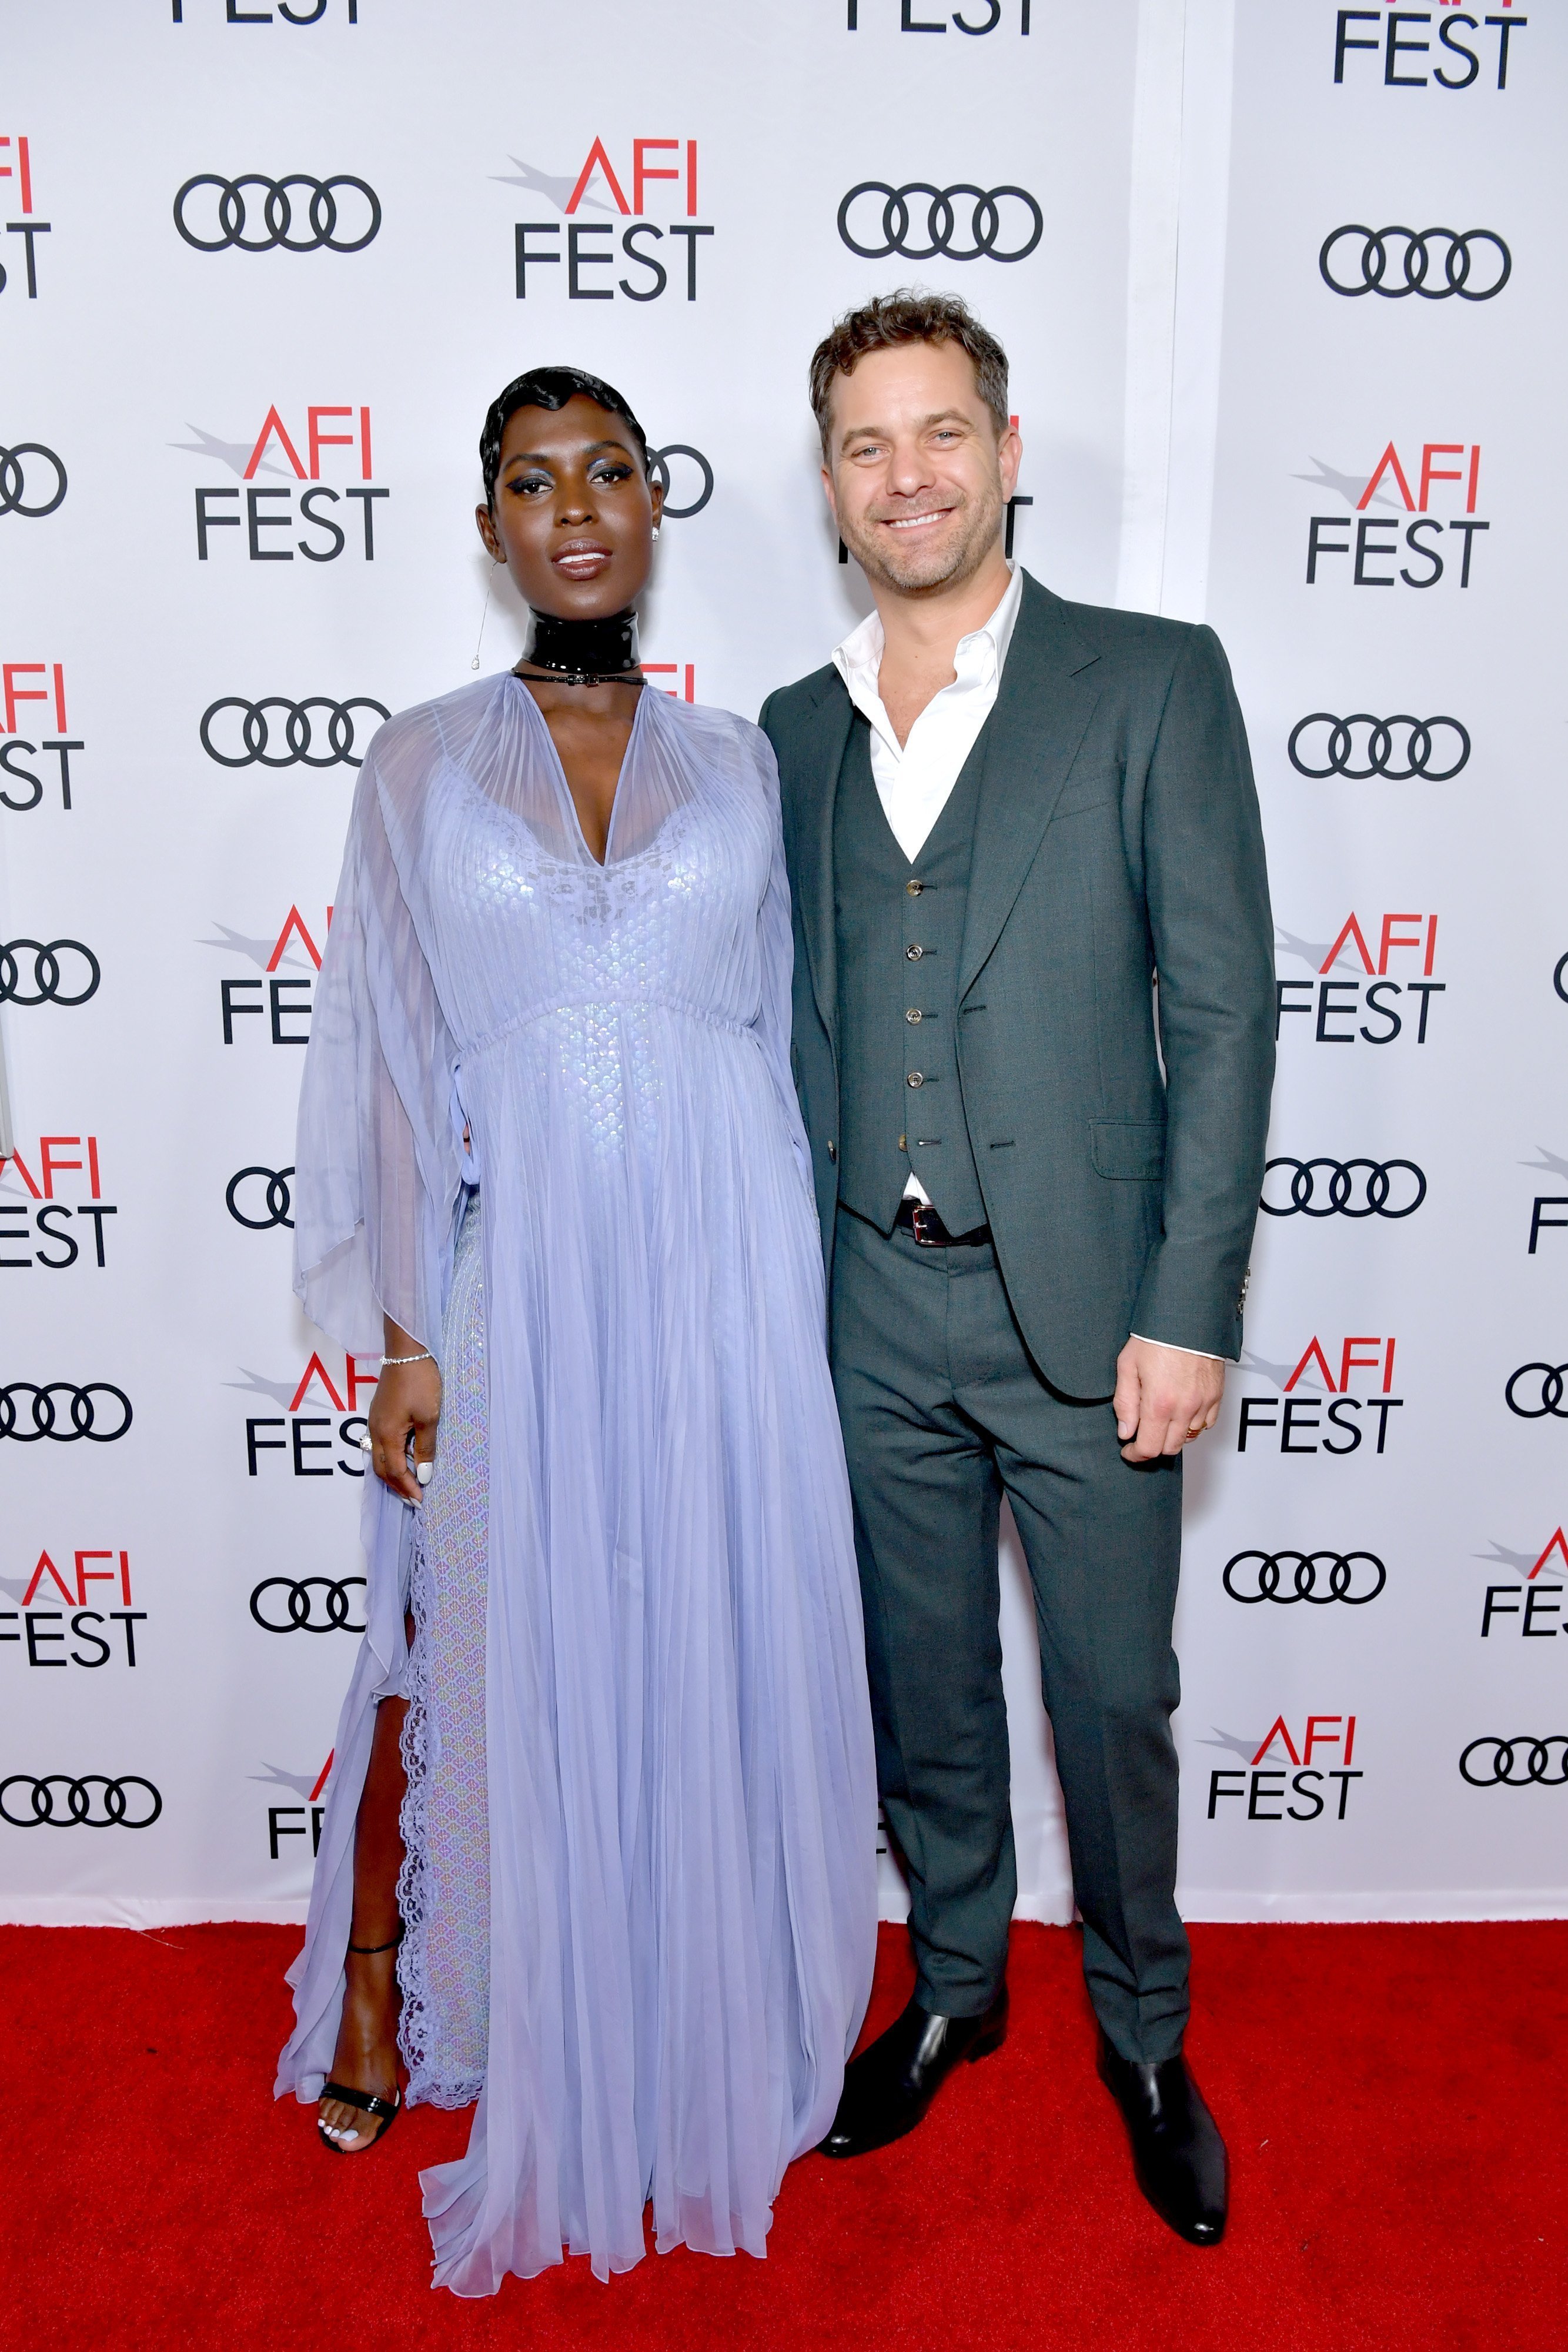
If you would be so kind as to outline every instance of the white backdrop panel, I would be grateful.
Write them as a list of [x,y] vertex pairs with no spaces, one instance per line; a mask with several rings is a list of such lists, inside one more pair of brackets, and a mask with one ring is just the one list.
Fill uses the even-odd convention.
[[[1458,1758],[1473,1738],[1562,1732],[1551,1567],[1528,1574],[1563,1510],[1561,1419],[1508,1411],[1510,1372],[1563,1356],[1560,1252],[1534,1202],[1568,1192],[1554,876],[1563,847],[1545,695],[1553,556],[1531,484],[1564,306],[1550,219],[1550,122],[1563,89],[1561,26],[1512,16],[1504,89],[1498,28],[1476,30],[1473,87],[1385,83],[1385,47],[1335,58],[1336,7],[1237,0],[1211,0],[820,1],[738,11],[716,0],[591,0],[559,6],[294,0],[293,14],[231,0],[81,0],[67,30],[39,18],[12,30],[0,331],[7,345],[0,776],[0,940],[82,944],[0,965],[15,1147],[0,1180],[0,1916],[82,1921],[302,1916],[312,1836],[352,1634],[287,1626],[288,1582],[308,1577],[313,1624],[357,1601],[355,1413],[369,1383],[297,1315],[270,1173],[288,1168],[300,1055],[357,758],[374,718],[468,677],[488,572],[473,531],[478,423],[494,391],[526,364],[572,361],[620,383],[668,457],[673,504],[643,634],[661,686],[743,710],[819,661],[866,604],[821,507],[804,362],[834,311],[910,278],[963,291],[1008,344],[1025,453],[1015,551],[1062,593],[1212,618],[1229,648],[1255,740],[1287,987],[1275,1153],[1414,1163],[1427,1189],[1411,1217],[1262,1219],[1242,1376],[1190,1483],[1183,1615],[1186,1901],[1195,1916],[1395,1916],[1561,1908],[1561,1793],[1465,1785]],[[1513,258],[1495,300],[1335,296],[1318,273],[1322,239],[1343,221],[1487,224]],[[1024,1581],[1008,1537],[1002,1619],[1024,1913],[1066,1918],[1071,1895]],[[1457,715],[1472,750],[1451,782],[1306,780],[1285,751],[1296,719],[1312,711]],[[1427,446],[1445,572],[1432,591],[1354,586],[1355,506],[1390,439],[1416,496]],[[1387,1575],[1375,1601],[1237,1605],[1221,1579],[1238,1552],[1371,1553]],[[900,229],[863,183],[998,191],[994,257],[957,257],[990,216],[955,196],[950,256],[858,255]],[[1320,965],[1352,911],[1403,1025],[1386,1048],[1354,936],[1339,954],[1319,1045]],[[1370,541],[1421,574],[1397,479],[1384,478]],[[485,627],[484,667],[516,658],[522,618],[500,588]],[[244,765],[243,708],[267,698],[267,758]],[[1395,71],[1464,70],[1453,48],[1394,56]],[[291,759],[286,709],[314,697],[308,754]],[[1310,518],[1350,550],[1305,572]],[[1341,1457],[1279,1452],[1287,1401],[1291,1444],[1362,1441]],[[914,194],[905,243],[931,242],[929,201]],[[1349,36],[1387,41],[1387,11],[1366,11]],[[61,1443],[90,1382],[93,1428]]]

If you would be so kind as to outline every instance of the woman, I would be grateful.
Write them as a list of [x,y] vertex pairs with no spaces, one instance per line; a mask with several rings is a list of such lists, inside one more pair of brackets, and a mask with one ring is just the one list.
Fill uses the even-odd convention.
[[478,2105],[467,2155],[422,2176],[440,2283],[472,2295],[584,2251],[601,2277],[639,2261],[650,2200],[657,2246],[761,2253],[784,2166],[826,2134],[868,1995],[874,1939],[874,1778],[848,1489],[823,1342],[822,1269],[787,1047],[791,943],[772,752],[749,724],[646,690],[637,667],[634,604],[648,577],[662,502],[641,428],[619,393],[576,370],[539,369],[508,385],[485,421],[479,534],[534,612],[528,651],[517,668],[399,716],[376,735],[361,772],[305,1072],[296,1178],[298,1288],[312,1318],[354,1350],[385,1349],[369,1425],[367,1633],[342,1717],[280,2090],[314,2101],[328,2146],[364,2154],[396,2117],[400,2046],[410,2101]]

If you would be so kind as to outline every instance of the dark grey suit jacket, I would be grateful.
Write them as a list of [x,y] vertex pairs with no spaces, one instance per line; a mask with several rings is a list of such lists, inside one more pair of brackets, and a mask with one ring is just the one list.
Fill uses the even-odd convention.
[[[1208,628],[1064,602],[1027,577],[986,749],[959,977],[958,1058],[964,1106],[1005,1286],[1030,1353],[1051,1384],[1076,1397],[1108,1396],[1128,1333],[1225,1357],[1239,1354],[1241,1297],[1261,1183],[1274,1055],[1273,938],[1261,830],[1242,719],[1219,642]],[[831,665],[770,696],[760,719],[778,756],[795,931],[792,1061],[813,1157],[819,1213],[831,1271],[838,1176],[837,982],[832,856],[834,797],[853,706]]]

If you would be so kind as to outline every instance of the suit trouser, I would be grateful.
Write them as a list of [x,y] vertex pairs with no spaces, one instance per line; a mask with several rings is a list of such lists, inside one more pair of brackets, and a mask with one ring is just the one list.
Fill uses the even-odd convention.
[[1180,1561],[1180,1457],[1136,1468],[1122,1461],[1111,1404],[1069,1400],[1047,1386],[1027,1354],[990,1245],[927,1250],[897,1228],[891,1236],[841,1207],[837,1221],[831,1297],[831,1356],[853,1499],[881,1793],[887,1821],[907,1864],[919,2001],[932,2012],[969,2017],[988,2008],[1003,1980],[1017,1877],[1009,1806],[1009,1752],[1001,1673],[998,1540],[1000,1496],[1009,1496],[1036,1598],[1044,1701],[1051,1718],[1091,1999],[1113,2047],[1129,2060],[1156,2063],[1178,2053],[1187,2013],[1188,1942],[1175,1904],[1178,1767],[1168,1719],[1180,1697],[1171,1633]]

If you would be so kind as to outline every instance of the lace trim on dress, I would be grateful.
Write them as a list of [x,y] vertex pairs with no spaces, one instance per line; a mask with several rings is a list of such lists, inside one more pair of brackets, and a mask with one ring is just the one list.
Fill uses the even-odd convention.
[[484,1669],[488,1497],[484,1297],[478,1197],[471,1194],[461,1226],[443,1349],[443,1394],[434,1478],[413,1519],[409,1604],[415,1626],[405,1681],[408,1702],[400,1744],[408,1784],[399,1821],[406,1854],[397,1885],[405,1931],[397,1966],[403,2003],[398,2038],[410,2077],[406,2101],[454,2107],[472,2104],[484,2083],[487,2057],[489,1892]]

